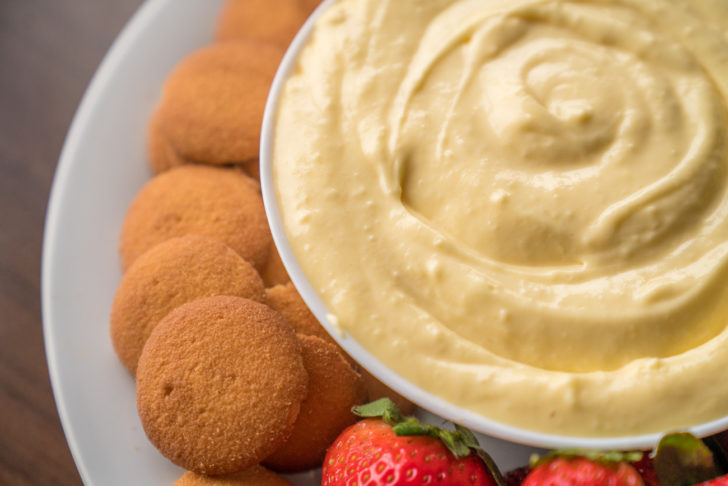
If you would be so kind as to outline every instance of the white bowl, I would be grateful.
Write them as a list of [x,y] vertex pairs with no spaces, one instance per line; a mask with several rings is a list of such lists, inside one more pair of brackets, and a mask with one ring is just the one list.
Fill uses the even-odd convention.
[[[663,434],[649,434],[629,436],[589,438],[541,433],[504,424],[454,405],[442,398],[427,392],[394,372],[348,335],[344,335],[329,322],[327,308],[307,278],[296,259],[286,234],[273,180],[273,148],[275,117],[283,85],[295,67],[299,53],[305,45],[317,19],[325,9],[337,0],[325,0],[303,27],[294,40],[282,61],[269,94],[262,127],[260,159],[262,192],[266,210],[273,236],[284,264],[295,286],[316,317],[337,342],[359,363],[380,380],[424,409],[483,434],[516,443],[546,448],[562,448],[573,447],[608,450],[645,450],[653,448]],[[703,437],[728,429],[728,416],[687,429],[697,436]]]

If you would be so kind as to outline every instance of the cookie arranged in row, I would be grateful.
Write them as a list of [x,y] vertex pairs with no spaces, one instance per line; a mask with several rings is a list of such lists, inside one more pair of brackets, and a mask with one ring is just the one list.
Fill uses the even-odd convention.
[[284,51],[277,45],[252,40],[212,44],[195,52],[182,61],[166,80],[159,103],[150,120],[148,131],[148,155],[152,169],[158,173],[183,164],[240,165],[253,174],[257,172],[260,130],[267,94]]
[[221,12],[214,43],[189,55],[169,74],[149,123],[147,150],[150,167],[156,175],[141,189],[129,207],[121,231],[119,249],[124,274],[111,307],[110,332],[115,351],[125,368],[136,378],[138,412],[148,437],[164,456],[187,470],[175,486],[216,485],[236,486],[290,484],[273,471],[299,471],[319,467],[327,448],[341,430],[356,420],[350,408],[376,395],[375,379],[368,378],[317,321],[292,284],[271,237],[257,180],[260,127],[267,94],[284,49],[320,0],[229,0]]
[[[241,187],[249,208],[262,203],[256,183],[236,169],[184,165],[157,176],[142,189],[129,208],[121,237],[122,258],[124,248],[153,246],[132,259],[114,298],[110,319],[112,342],[121,362],[137,378],[138,406],[143,425],[152,443],[174,463],[201,474],[229,474],[262,462],[276,471],[297,471],[318,467],[328,446],[341,430],[356,420],[349,409],[370,397],[368,381],[314,317],[290,282],[267,288],[255,267],[240,254],[250,251],[250,242],[242,238],[229,240],[237,243],[238,251],[222,240],[234,224],[244,225],[232,201],[240,201],[240,194],[225,187]],[[204,205],[215,184],[219,187],[213,204],[202,210],[195,204]],[[185,197],[176,193],[182,187]]]
[[258,183],[239,170],[193,165],[184,165],[163,173],[150,180],[135,197],[127,211],[121,232],[119,249],[123,268],[128,269],[139,256],[157,244],[173,237],[194,234],[208,236],[221,240],[260,271],[266,264],[273,244]]

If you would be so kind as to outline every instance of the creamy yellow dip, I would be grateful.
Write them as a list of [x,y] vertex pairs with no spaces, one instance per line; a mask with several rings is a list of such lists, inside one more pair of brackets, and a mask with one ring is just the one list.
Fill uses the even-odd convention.
[[320,18],[282,94],[275,129],[274,161],[275,183],[288,235],[302,268],[342,328],[403,377],[447,401],[503,423],[547,433],[599,437],[655,432],[698,424],[728,413],[728,0],[340,0]]

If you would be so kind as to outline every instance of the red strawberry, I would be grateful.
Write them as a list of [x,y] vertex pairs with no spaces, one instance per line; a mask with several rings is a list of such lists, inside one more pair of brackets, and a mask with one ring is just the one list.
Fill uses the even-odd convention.
[[426,436],[397,436],[390,425],[379,419],[365,419],[350,427],[343,432],[328,451],[324,462],[322,486],[357,485],[372,485],[441,484],[484,485],[491,486],[495,484],[480,459],[474,454],[458,460],[438,439]]
[[589,459],[582,457],[557,457],[535,467],[523,482],[523,486],[643,486],[644,484],[639,474],[632,466],[625,462],[612,463]]
[[728,475],[725,475],[718,477],[709,481],[702,483],[701,482],[699,486],[728,486]]
[[421,424],[415,418],[403,418],[392,402],[384,399],[362,407],[356,407],[354,411],[364,416],[382,416],[384,419],[368,418],[357,423],[344,430],[329,449],[324,460],[322,475],[322,486],[337,486],[420,485],[425,484],[455,486],[494,486],[503,484],[501,475],[495,470],[491,473],[492,462],[478,446],[474,436],[466,429],[457,427],[455,432]]

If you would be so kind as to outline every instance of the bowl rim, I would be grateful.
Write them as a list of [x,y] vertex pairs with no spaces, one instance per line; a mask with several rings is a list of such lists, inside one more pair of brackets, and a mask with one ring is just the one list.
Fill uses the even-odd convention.
[[[382,382],[419,406],[450,421],[454,422],[486,435],[507,441],[536,447],[553,449],[574,447],[589,449],[616,450],[646,450],[654,448],[664,434],[670,432],[643,434],[631,436],[595,437],[570,436],[538,432],[502,423],[458,406],[419,387],[389,368],[331,321],[327,307],[310,283],[295,257],[286,232],[273,180],[273,147],[275,119],[283,86],[293,71],[301,51],[305,46],[317,20],[326,9],[338,0],[324,0],[301,28],[287,50],[280,64],[270,89],[266,104],[262,123],[260,146],[260,175],[263,200],[274,242],[292,282],[317,319],[338,344],[358,363]],[[683,429],[701,438],[728,429],[728,416]]]

